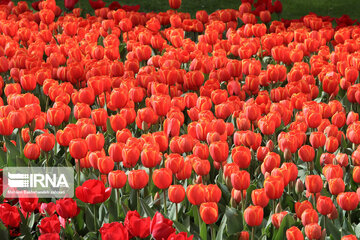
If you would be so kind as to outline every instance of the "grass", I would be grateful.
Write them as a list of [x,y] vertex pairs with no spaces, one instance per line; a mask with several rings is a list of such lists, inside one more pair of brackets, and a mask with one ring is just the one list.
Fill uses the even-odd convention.
[[[288,19],[294,19],[299,18],[311,12],[321,15],[328,15],[334,17],[340,17],[344,14],[348,14],[352,19],[360,19],[360,5],[358,0],[281,0],[283,4],[283,12],[281,17]],[[232,8],[237,9],[242,2],[239,0],[182,0],[182,4],[179,11],[184,12],[189,12],[194,17],[197,10],[205,10],[209,13],[216,11],[218,9]],[[145,12],[150,12],[152,11],[157,12],[169,10],[168,0],[121,0],[119,4],[126,5],[135,5],[139,4],[141,6],[140,11]],[[87,0],[80,0],[76,7],[80,6],[87,12],[93,13],[93,12]],[[58,5],[63,8],[64,4],[64,0],[56,0]],[[103,0],[108,6],[113,0]]]

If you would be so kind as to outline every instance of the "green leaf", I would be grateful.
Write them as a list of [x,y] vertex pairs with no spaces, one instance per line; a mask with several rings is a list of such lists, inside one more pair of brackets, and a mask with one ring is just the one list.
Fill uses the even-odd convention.
[[285,239],[285,234],[286,230],[292,226],[296,223],[293,217],[289,214],[287,214],[283,219],[279,228],[276,235],[275,236],[274,240],[281,240]]
[[94,216],[89,206],[85,208],[85,220],[87,227],[87,229],[91,229],[93,230],[95,229],[94,222]]
[[140,197],[140,203],[141,207],[147,216],[152,217],[154,216],[156,212],[151,208],[149,207],[148,203],[147,203],[142,199]]
[[222,240],[223,238],[224,230],[227,224],[227,219],[226,215],[224,215],[221,222],[216,236],[216,240]]
[[189,232],[189,229],[185,228],[187,227],[185,226],[179,222],[177,221],[173,221],[175,228],[180,232]]
[[97,240],[98,238],[97,237],[97,233],[95,232],[88,232],[84,237],[83,239],[86,240]]
[[251,199],[251,195],[252,191],[256,189],[256,185],[255,184],[251,184],[247,190],[246,193],[246,203],[249,204],[250,204]]
[[17,166],[16,164],[16,160],[20,153],[17,147],[7,138],[5,138],[5,142],[8,153],[7,154],[8,157],[7,162],[7,166],[9,167],[13,167]]
[[243,230],[243,217],[242,213],[238,211],[234,208],[231,208],[227,206],[225,211],[225,215],[227,220],[227,233],[230,235],[240,232]]
[[360,238],[360,222],[355,228],[355,233],[357,238]]
[[8,230],[0,220],[0,239],[9,239],[9,234]]
[[325,225],[328,236],[330,234],[336,239],[341,239],[341,234],[338,227],[335,226],[330,219],[326,218],[325,219]]
[[200,236],[201,239],[203,240],[207,240],[207,224],[206,226],[205,222],[201,221]]
[[84,216],[84,211],[81,209],[78,215],[73,219],[76,230],[79,231],[83,229],[85,225]]

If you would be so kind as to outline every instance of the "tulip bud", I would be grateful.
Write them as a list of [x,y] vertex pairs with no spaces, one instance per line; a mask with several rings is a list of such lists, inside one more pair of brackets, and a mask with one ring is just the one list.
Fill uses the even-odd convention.
[[202,176],[197,176],[195,180],[194,179],[194,184],[198,184],[202,183]]
[[144,121],[142,121],[142,128],[145,132],[146,131],[149,129],[148,124]]
[[274,148],[274,144],[272,140],[270,140],[266,143],[266,147],[268,147],[270,152],[272,152]]
[[233,187],[231,181],[231,177],[225,177],[225,181],[226,185],[228,188],[228,189],[232,189]]
[[279,213],[282,212],[281,204],[279,203],[278,203],[275,208],[275,213]]
[[287,147],[284,152],[284,156],[286,162],[287,160],[288,162],[292,160],[292,156],[291,152]]
[[311,173],[314,169],[314,162],[308,162],[308,168],[310,171]]
[[160,206],[160,196],[158,192],[157,191],[154,197],[153,205]]
[[231,197],[230,202],[231,207],[236,208],[237,207],[237,203],[234,198]]
[[296,194],[301,194],[304,190],[304,183],[299,179],[297,179],[295,186],[295,190]]
[[326,233],[326,229],[324,228],[322,231],[322,232],[320,240],[325,240],[327,235]]

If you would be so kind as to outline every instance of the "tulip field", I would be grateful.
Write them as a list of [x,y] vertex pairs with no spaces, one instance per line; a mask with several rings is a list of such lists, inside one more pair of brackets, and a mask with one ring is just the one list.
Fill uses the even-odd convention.
[[4,192],[0,198],[0,239],[45,240],[71,239],[88,240],[117,240],[140,239],[167,240],[245,240],[250,239],[299,240],[306,239],[351,240],[360,239],[360,79],[360,22],[346,15],[340,17],[322,16],[312,13],[291,20],[282,18],[283,4],[278,0],[241,0],[235,9],[223,9],[212,12],[192,9],[193,15],[181,8],[182,0],[162,0],[167,11],[142,13],[139,5],[124,5],[116,1],[109,3],[98,0],[88,0],[94,14],[84,12],[77,0],[65,0],[61,8],[52,0],[42,0],[30,3],[21,1],[15,3],[5,0],[0,3],[0,169],[10,167],[70,167],[74,172],[74,197],[43,198],[31,193],[14,198],[5,197],[5,193],[13,188],[4,182],[5,174],[0,170],[0,185]]

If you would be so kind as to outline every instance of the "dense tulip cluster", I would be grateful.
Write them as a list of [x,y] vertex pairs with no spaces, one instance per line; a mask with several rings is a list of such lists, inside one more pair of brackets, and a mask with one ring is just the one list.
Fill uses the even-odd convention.
[[238,9],[224,9],[209,13],[201,9],[193,19],[189,13],[178,12],[182,0],[169,0],[170,11],[158,13],[138,13],[139,7],[121,6],[117,1],[107,5],[101,0],[88,0],[96,15],[81,17],[81,9],[75,7],[77,0],[65,0],[65,7],[72,11],[63,13],[54,0],[44,0],[32,4],[33,13],[26,2],[0,4],[0,116],[1,166],[72,166],[75,172],[75,198],[39,199],[32,193],[18,199],[2,198],[0,205],[1,232],[8,230],[12,237],[23,236],[41,239],[96,239],[127,239],[136,238],[171,239],[235,239],[255,239],[265,236],[269,239],[323,239],[355,239],[359,237],[360,163],[360,123],[358,114],[360,101],[360,26],[348,17],[334,18],[311,13],[297,20],[271,20],[283,10],[280,0],[242,0]]

